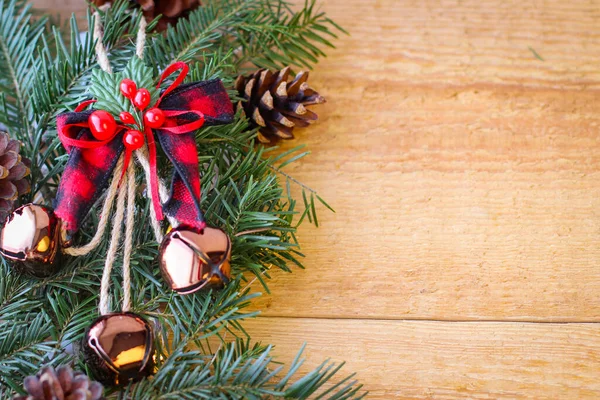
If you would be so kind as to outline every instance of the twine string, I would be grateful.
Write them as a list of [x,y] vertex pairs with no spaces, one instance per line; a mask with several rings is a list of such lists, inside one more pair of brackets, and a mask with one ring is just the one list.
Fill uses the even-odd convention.
[[136,187],[135,180],[135,168],[132,162],[128,167],[127,176],[127,208],[125,236],[124,243],[123,264],[122,268],[123,278],[123,298],[122,311],[125,312],[129,311],[131,307],[131,283],[130,262],[133,245],[133,232],[135,220],[134,216],[135,212],[135,191]]
[[[134,163],[130,163],[127,170],[127,199],[124,248],[123,252],[122,279],[123,296],[122,305],[122,312],[128,312],[131,308],[131,271],[130,264],[133,245],[133,234],[135,219],[135,192],[136,188],[135,175],[135,168]],[[147,24],[144,17],[142,17],[139,24],[136,43],[136,55],[142,59],[146,38],[146,28]]]
[[[107,73],[112,74],[112,69],[108,57],[107,51],[103,43],[103,39],[104,33],[101,18],[99,11],[94,12],[94,21],[93,38],[96,42],[95,49],[97,57],[97,61],[100,67]],[[106,11],[110,6],[110,2],[98,8],[102,11]]]
[[138,58],[143,59],[143,55],[145,46],[146,38],[146,33],[147,23],[144,17],[142,15],[140,22],[137,34],[136,43],[136,54]]
[[[127,313],[131,308],[131,273],[130,264],[133,245],[133,231],[135,220],[135,167],[132,162],[128,167],[126,173],[127,184],[119,185],[121,174],[114,174],[110,189],[118,187],[118,194],[116,212],[113,221],[112,234],[101,281],[99,309],[101,314],[106,314],[110,312],[109,297],[110,276],[114,262],[116,258],[121,237],[124,216],[126,213],[125,233],[122,270],[122,285],[123,290],[122,311]],[[100,17],[96,11],[96,23],[94,29],[94,37],[97,41],[96,46],[97,59],[100,67],[108,73],[112,73],[106,50],[103,44],[103,33],[101,27]],[[146,21],[142,18],[138,29],[136,45],[136,54],[142,58],[146,34]],[[115,171],[123,171],[123,155]],[[103,208],[102,220],[108,220],[108,214],[104,214]],[[109,191],[106,202],[108,204],[111,192]],[[113,194],[110,203],[115,200]],[[111,207],[103,207],[109,211]]]
[[[109,295],[110,277],[112,269],[117,253],[121,235],[123,220],[125,212],[125,198],[127,194],[127,190],[124,185],[121,185],[118,190],[118,194],[116,210],[113,220],[113,225],[111,233],[111,238],[109,248],[107,254],[101,282],[100,297],[99,309],[102,315],[109,313]],[[128,210],[131,212],[134,210]]]

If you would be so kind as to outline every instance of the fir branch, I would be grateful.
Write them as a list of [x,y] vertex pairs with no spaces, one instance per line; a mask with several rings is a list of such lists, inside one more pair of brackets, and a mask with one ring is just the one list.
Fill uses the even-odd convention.
[[338,38],[333,30],[345,31],[316,9],[316,0],[306,0],[304,7],[299,12],[293,12],[284,0],[265,2],[258,13],[248,10],[241,23],[230,28],[226,39],[229,45],[237,47],[238,65],[242,66],[248,62],[260,67],[279,69],[288,65],[311,68],[325,53],[318,47],[323,45],[334,48],[333,44],[324,37]]
[[[306,399],[324,387],[342,366],[325,362],[291,384],[288,383],[296,377],[299,368],[303,362],[301,358],[302,348],[286,374],[282,376],[283,367],[276,364],[271,356],[271,346],[265,347],[259,344],[250,345],[250,341],[239,339],[234,342],[222,345],[214,356],[208,357],[197,351],[175,351],[170,355],[169,359],[152,379],[146,379],[134,386],[130,386],[121,396],[126,399],[256,399],[271,398]],[[361,398],[357,394],[362,386],[357,384],[350,375],[323,392],[319,398],[327,396],[334,399]]]
[[224,0],[220,2],[209,1],[190,14],[187,19],[181,19],[175,27],[170,27],[163,36],[154,37],[145,54],[145,59],[149,64],[164,67],[176,61],[189,62],[197,57],[198,52],[211,46],[220,36],[219,29],[234,23],[239,13],[246,7],[251,7],[256,0]]
[[54,333],[53,339],[56,344],[55,348],[55,352],[60,353],[67,348],[82,339],[84,330],[88,327],[97,316],[96,311],[95,296],[90,296],[81,301],[77,295],[71,292],[58,295],[55,293],[47,294],[47,302],[52,311],[52,318],[57,329]]
[[337,37],[333,30],[343,30],[321,12],[316,11],[314,0],[307,2],[301,11],[293,13],[284,0],[224,0],[219,2],[207,1],[203,6],[192,12],[187,20],[181,19],[175,27],[169,28],[164,36],[155,37],[146,55],[146,60],[152,65],[164,67],[175,61],[190,61],[198,57],[198,53],[215,53],[224,48],[235,49],[236,64],[238,68],[249,62],[258,66],[278,69],[286,65],[296,65],[310,68],[325,53],[318,46],[334,47],[332,43],[324,37]]
[[2,0],[0,4],[0,90],[3,94],[5,103],[4,114],[0,120],[16,134],[18,138],[28,144],[32,128],[27,117],[30,115],[28,94],[34,76],[29,72],[35,69],[34,53],[42,35],[45,22],[44,18],[32,22],[32,16],[30,12],[30,6],[22,6],[20,2],[13,0],[6,2]]
[[7,324],[0,324],[0,383],[4,384],[14,389],[17,389],[15,382],[16,378],[21,378],[37,370],[39,365],[48,362],[47,355],[52,353],[54,342],[47,339],[52,333],[52,324],[49,324],[48,316],[43,312],[38,312],[34,315],[26,313],[21,321],[13,321]]
[[10,323],[17,322],[22,318],[23,314],[32,313],[40,308],[41,302],[27,297],[27,294],[32,288],[18,276],[14,272],[10,271],[4,260],[2,260],[2,265],[0,268],[0,273],[2,277],[0,280],[0,312],[1,320],[5,323]]

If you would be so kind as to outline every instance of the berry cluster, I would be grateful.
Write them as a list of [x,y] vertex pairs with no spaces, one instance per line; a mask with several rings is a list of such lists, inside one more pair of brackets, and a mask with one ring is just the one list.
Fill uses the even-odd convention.
[[[89,117],[88,121],[90,129],[94,138],[100,141],[106,141],[113,137],[117,128],[117,123],[114,118],[109,112],[102,110],[95,110]],[[130,79],[123,79],[120,84],[120,91],[138,110],[143,111],[150,105],[151,99],[150,92],[144,88],[137,89],[136,83]],[[137,125],[133,115],[126,111],[122,111],[119,116],[120,121],[124,124],[137,126],[139,129],[131,129],[126,132],[123,138],[124,146],[131,151],[136,150],[142,147],[144,143],[143,127]],[[161,127],[165,121],[165,117],[163,111],[158,108],[151,108],[144,113],[144,124],[149,127],[155,129]]]

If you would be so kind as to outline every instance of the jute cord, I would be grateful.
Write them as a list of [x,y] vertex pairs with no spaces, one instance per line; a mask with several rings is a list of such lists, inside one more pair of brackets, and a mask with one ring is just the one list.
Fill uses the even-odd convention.
[[128,167],[127,176],[127,209],[125,235],[122,272],[123,272],[123,298],[122,311],[125,312],[129,311],[131,307],[131,283],[130,262],[133,245],[133,232],[135,220],[134,216],[135,206],[135,191],[136,187],[135,182],[135,168],[132,162]]
[[146,33],[147,23],[144,16],[142,16],[140,22],[137,34],[136,43],[136,55],[141,59],[143,59],[143,55],[145,46],[146,38]]
[[[97,57],[97,61],[99,65],[105,72],[112,73],[112,69],[109,61],[107,51],[103,43],[103,27],[100,14],[97,10],[94,14],[94,21],[93,38],[96,42],[95,50]],[[106,4],[98,8],[102,11],[106,11],[110,6],[110,4]]]
[[[118,190],[118,194],[116,210],[113,220],[113,224],[109,248],[107,254],[101,282],[100,299],[99,309],[101,314],[105,314],[109,313],[109,295],[110,277],[112,269],[118,250],[122,228],[123,220],[125,212],[125,199],[127,192],[125,185],[121,185]],[[130,288],[127,288],[126,292],[130,292]],[[129,210],[131,213],[133,210]]]

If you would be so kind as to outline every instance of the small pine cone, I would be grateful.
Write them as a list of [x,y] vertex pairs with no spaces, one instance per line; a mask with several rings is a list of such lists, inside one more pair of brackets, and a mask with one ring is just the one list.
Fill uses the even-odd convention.
[[28,394],[15,396],[12,400],[99,400],[104,399],[103,394],[103,387],[100,383],[92,381],[85,374],[78,372],[74,373],[69,366],[59,366],[56,371],[51,367],[48,366],[41,369],[37,375],[25,378],[23,386]]
[[309,75],[307,71],[299,72],[292,81],[288,82],[290,67],[286,67],[275,73],[265,69],[261,69],[249,76],[238,76],[235,86],[238,93],[245,99],[237,106],[242,108],[254,127],[259,126],[258,140],[263,143],[273,143],[281,139],[293,139],[293,127],[305,127],[318,118],[317,114],[307,109],[306,106],[323,103],[325,99],[308,86],[307,80]]
[[21,195],[29,193],[30,189],[30,184],[26,177],[30,174],[30,161],[21,157],[19,153],[21,144],[19,141],[11,139],[7,133],[0,131],[0,224],[3,224],[9,214],[12,212],[14,203]]

